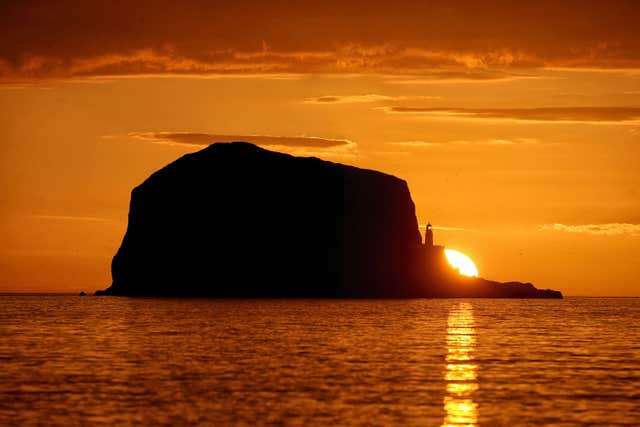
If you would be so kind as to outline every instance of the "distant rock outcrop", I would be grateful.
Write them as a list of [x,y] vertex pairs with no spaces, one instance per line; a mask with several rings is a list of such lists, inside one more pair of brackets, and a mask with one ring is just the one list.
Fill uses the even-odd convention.
[[494,297],[562,297],[558,294],[537,290],[530,284],[512,283],[502,284],[481,279],[467,279],[443,270],[425,252],[418,229],[414,206],[406,182],[390,175],[310,158],[301,158],[265,150],[246,142],[214,144],[198,152],[186,155],[151,175],[146,181],[132,191],[128,227],[121,246],[112,262],[113,285],[97,294],[141,296],[280,297],[414,297],[471,296]]
[[553,290],[538,290],[532,283],[510,282],[503,283],[480,278],[462,276],[448,263],[443,246],[424,246],[424,269],[427,273],[425,279],[428,284],[430,296],[439,297],[492,298],[562,298],[562,292]]

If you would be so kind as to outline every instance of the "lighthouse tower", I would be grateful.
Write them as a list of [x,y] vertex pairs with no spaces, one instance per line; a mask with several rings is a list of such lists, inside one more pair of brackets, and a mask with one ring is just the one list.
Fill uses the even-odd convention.
[[432,226],[429,222],[426,227],[425,238],[425,247],[430,248],[434,247],[433,242],[433,235]]

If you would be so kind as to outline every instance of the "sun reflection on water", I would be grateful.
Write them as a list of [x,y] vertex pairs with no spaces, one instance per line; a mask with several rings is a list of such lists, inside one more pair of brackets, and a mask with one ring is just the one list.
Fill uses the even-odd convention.
[[478,418],[478,404],[473,401],[473,394],[478,390],[477,375],[477,365],[473,363],[474,358],[473,353],[476,341],[472,304],[463,301],[457,308],[453,308],[449,313],[448,322],[446,368],[445,372],[446,390],[444,401],[445,416],[443,426],[476,426]]

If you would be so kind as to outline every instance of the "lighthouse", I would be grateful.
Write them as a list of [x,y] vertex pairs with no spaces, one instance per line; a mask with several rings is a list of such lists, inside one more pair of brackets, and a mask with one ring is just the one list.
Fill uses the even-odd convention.
[[433,242],[433,235],[432,226],[429,222],[426,227],[425,237],[425,241],[424,243],[425,247],[430,248],[434,247]]

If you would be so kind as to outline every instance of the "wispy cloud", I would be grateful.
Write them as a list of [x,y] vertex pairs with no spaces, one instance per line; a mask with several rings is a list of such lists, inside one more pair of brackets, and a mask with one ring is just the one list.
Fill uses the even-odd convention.
[[[255,135],[228,135],[193,132],[132,132],[125,135],[130,138],[150,143],[163,145],[199,147],[206,146],[218,142],[230,142],[241,141],[248,142],[275,150],[300,155],[309,155],[347,157],[357,155],[357,143],[346,139],[333,139],[305,136],[277,136]],[[105,136],[109,139],[114,136]]]
[[428,118],[462,120],[524,121],[531,122],[554,122],[577,123],[635,123],[640,122],[640,107],[553,107],[531,108],[458,108],[436,107],[415,107],[393,106],[391,107],[379,107],[392,114],[407,114],[424,116]]
[[534,138],[513,138],[509,139],[505,138],[494,138],[496,139],[476,140],[456,140],[444,142],[432,142],[419,140],[415,140],[392,142],[388,143],[391,145],[412,148],[440,148],[466,146],[527,146],[539,144],[542,142],[538,139]]
[[43,220],[61,221],[82,222],[100,223],[111,224],[119,224],[122,222],[111,218],[98,217],[86,216],[77,216],[55,215],[37,214],[39,215],[29,215],[26,217],[30,219]]
[[388,144],[397,146],[415,148],[432,148],[439,147],[443,145],[443,143],[439,143],[426,141],[416,140],[408,140],[410,141],[405,141],[391,142]]
[[215,142],[224,142],[243,141],[265,146],[280,145],[303,147],[316,147],[323,148],[350,145],[351,141],[344,139],[328,139],[324,138],[300,136],[301,137],[253,135],[229,135],[189,132],[131,132],[127,136],[134,138],[156,143],[171,143],[195,145],[209,145]]
[[622,223],[587,224],[581,225],[569,225],[558,223],[552,224],[544,224],[539,227],[539,231],[554,231],[574,233],[580,233],[596,235],[615,236],[627,235],[635,237],[640,237],[640,224]]
[[307,104],[325,105],[330,104],[343,104],[366,103],[391,102],[410,100],[434,100],[441,99],[441,97],[435,96],[393,96],[374,94],[366,94],[362,95],[328,95],[316,97],[306,98],[303,102]]
[[519,72],[506,72],[501,70],[497,70],[484,68],[466,68],[457,66],[446,69],[423,70],[419,75],[404,75],[400,74],[387,76],[387,81],[392,84],[412,86],[411,85],[419,86],[423,85],[444,84],[467,83],[496,83],[508,81],[528,79],[541,79],[549,77],[540,74],[536,74]]
[[[432,228],[436,230],[447,231],[475,231],[473,230],[468,228],[449,226],[432,226]],[[427,224],[419,224],[419,228],[422,229],[426,229]]]

